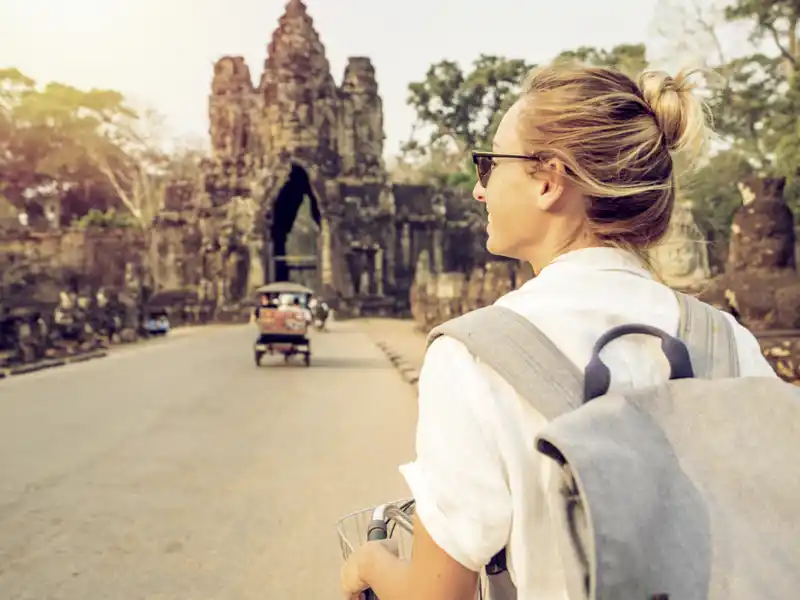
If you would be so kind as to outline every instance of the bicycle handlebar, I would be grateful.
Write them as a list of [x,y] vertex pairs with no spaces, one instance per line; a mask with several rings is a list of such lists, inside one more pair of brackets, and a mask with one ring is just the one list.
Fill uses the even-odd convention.
[[[405,511],[400,508],[392,504],[385,504],[377,507],[373,512],[373,515],[367,529],[367,537],[368,541],[382,540],[387,538],[387,531],[389,522],[393,521],[408,532],[413,534],[413,521]],[[371,589],[367,589],[364,592],[364,600],[377,600],[377,597]]]

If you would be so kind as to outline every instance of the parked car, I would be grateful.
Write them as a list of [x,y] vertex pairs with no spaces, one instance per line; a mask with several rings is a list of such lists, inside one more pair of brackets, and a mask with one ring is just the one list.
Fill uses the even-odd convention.
[[170,330],[170,324],[169,319],[165,311],[156,311],[151,313],[145,323],[145,330],[151,335],[166,335]]

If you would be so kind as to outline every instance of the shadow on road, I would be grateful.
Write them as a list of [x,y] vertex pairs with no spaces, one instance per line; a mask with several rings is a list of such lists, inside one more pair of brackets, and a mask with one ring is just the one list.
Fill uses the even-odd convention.
[[[386,359],[382,358],[325,357],[321,357],[317,358],[312,355],[310,369],[328,368],[337,369],[386,369],[391,368],[391,365]],[[278,359],[271,361],[265,357],[262,361],[262,368],[307,368],[303,362],[302,358],[294,358],[285,364],[282,359]]]

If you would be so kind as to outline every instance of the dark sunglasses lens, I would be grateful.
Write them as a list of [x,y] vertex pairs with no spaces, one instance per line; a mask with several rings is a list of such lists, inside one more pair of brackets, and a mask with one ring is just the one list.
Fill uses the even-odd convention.
[[487,187],[494,163],[490,157],[480,156],[475,158],[475,163],[479,181],[480,181],[482,187]]

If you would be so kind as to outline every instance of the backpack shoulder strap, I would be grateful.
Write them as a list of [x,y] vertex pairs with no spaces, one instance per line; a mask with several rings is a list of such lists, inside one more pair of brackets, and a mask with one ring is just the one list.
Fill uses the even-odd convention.
[[534,324],[511,309],[495,305],[491,305],[470,312],[435,327],[428,335],[428,345],[443,334],[461,342],[473,355],[492,368],[546,418],[551,420],[582,405],[583,383],[583,374]]
[[739,376],[738,350],[732,325],[721,312],[691,296],[680,292],[676,292],[680,308],[680,322],[678,336],[687,346],[696,377],[706,379],[731,378]]

